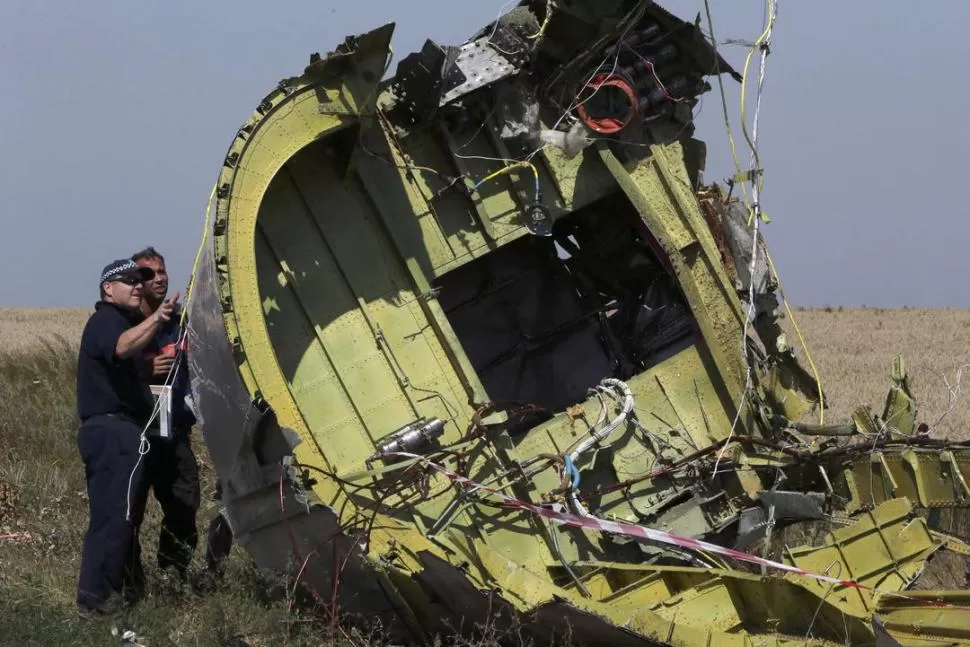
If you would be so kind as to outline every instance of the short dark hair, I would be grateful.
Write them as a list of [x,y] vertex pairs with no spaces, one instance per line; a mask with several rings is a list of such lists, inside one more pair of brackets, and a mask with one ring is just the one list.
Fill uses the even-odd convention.
[[131,260],[135,262],[144,259],[158,259],[164,264],[166,259],[152,246],[150,246],[132,255]]

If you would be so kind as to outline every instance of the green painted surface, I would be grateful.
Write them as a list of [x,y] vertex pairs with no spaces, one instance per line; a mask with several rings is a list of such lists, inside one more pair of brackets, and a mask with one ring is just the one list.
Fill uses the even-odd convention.
[[[761,577],[723,569],[651,565],[656,549],[548,524],[527,513],[498,505],[481,492],[469,496],[441,473],[369,460],[386,435],[422,416],[446,421],[437,460],[458,456],[463,475],[535,504],[563,499],[562,455],[587,436],[602,407],[599,397],[583,396],[524,430],[484,427],[481,416],[492,412],[484,372],[442,305],[441,281],[528,237],[522,214],[534,196],[531,169],[517,167],[465,195],[444,185],[460,173],[465,187],[503,169],[508,152],[494,133],[465,139],[467,131],[436,127],[405,129],[387,124],[388,89],[376,87],[390,33],[384,28],[356,42],[357,50],[331,61],[323,59],[270,95],[235,139],[220,180],[215,243],[226,329],[247,391],[270,405],[281,425],[294,429],[303,441],[294,451],[296,462],[326,470],[315,474],[309,494],[337,510],[342,522],[372,516],[365,556],[383,569],[415,616],[430,624],[441,601],[452,595],[473,612],[491,589],[522,613],[557,600],[635,632],[645,640],[696,647],[714,644],[799,644],[816,607],[827,624],[818,643],[868,635],[866,600],[830,604],[801,578]],[[793,480],[817,486],[790,453],[758,445],[732,446],[719,473],[680,471],[646,476],[739,435],[767,442],[777,438],[748,405],[737,415],[747,371],[741,342],[744,313],[691,184],[683,141],[674,139],[621,157],[607,144],[589,148],[571,160],[552,147],[531,158],[541,181],[543,203],[556,219],[613,217],[646,242],[655,243],[689,309],[697,336],[660,362],[628,377],[637,424],[628,419],[602,444],[576,460],[582,484],[598,514],[696,536],[724,531],[742,509],[753,507],[762,484],[755,468],[792,469]],[[830,467],[836,490],[858,507],[903,496],[930,508],[964,501],[959,478],[943,483],[942,462],[961,475],[966,453],[935,459],[891,451],[878,462],[845,461]],[[894,559],[902,564],[888,586],[898,591],[933,551],[922,545]],[[784,370],[757,365],[754,378],[759,389],[785,395]],[[846,561],[876,569],[887,561],[855,548]],[[886,506],[872,516],[876,529],[900,521]],[[911,411],[901,381],[893,410]],[[917,465],[910,480],[900,474],[903,461]],[[834,622],[843,609],[855,617],[840,628]],[[606,419],[617,415],[617,405],[607,398]],[[832,548],[800,555],[810,562]],[[490,418],[501,423],[515,413]]]

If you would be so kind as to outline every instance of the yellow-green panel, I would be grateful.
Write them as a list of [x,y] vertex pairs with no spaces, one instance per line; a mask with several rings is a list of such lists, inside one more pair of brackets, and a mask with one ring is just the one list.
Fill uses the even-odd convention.
[[[295,401],[308,424],[317,423],[312,428],[322,442],[327,436],[327,430],[337,428],[344,431],[356,418],[352,405],[318,340],[315,330],[293,289],[293,279],[281,270],[274,275],[271,269],[280,267],[275,255],[264,235],[256,237],[256,251],[260,269],[261,291],[275,306],[265,314],[267,330]],[[370,441],[358,427],[353,430],[358,439],[357,443],[347,442],[348,436],[344,433],[343,442],[333,446],[321,442],[330,460],[363,460],[354,449]]]
[[[748,368],[742,341],[744,313],[719,227],[698,200],[693,174],[698,168],[689,120],[693,96],[671,113],[643,122],[650,137],[608,136],[571,159],[554,146],[531,156],[535,143],[505,137],[509,109],[536,99],[538,122],[526,124],[528,141],[558,118],[533,73],[584,60],[564,61],[561,49],[604,46],[588,36],[625,20],[612,3],[530,3],[533,11],[553,10],[522,54],[543,53],[533,70],[478,87],[459,104],[436,106],[409,122],[407,111],[427,99],[379,83],[386,60],[389,27],[347,41],[338,53],[313,59],[302,76],[284,80],[235,137],[221,176],[213,252],[229,345],[254,407],[267,406],[305,440],[293,451],[298,462],[336,469],[303,475],[283,457],[247,461],[248,489],[226,495],[283,538],[290,508],[276,497],[310,488],[306,511],[320,502],[338,507],[344,521],[371,515],[375,498],[385,505],[359,549],[368,566],[388,572],[398,591],[385,601],[433,626],[439,608],[482,613],[492,591],[517,611],[553,619],[572,613],[601,629],[637,633],[636,640],[682,646],[803,644],[868,643],[874,596],[802,577],[762,576],[731,569],[727,559],[557,526],[496,497],[490,488],[563,512],[624,520],[729,545],[759,538],[738,531],[740,514],[772,528],[760,489],[770,482],[797,501],[785,513],[817,519],[804,490],[839,505],[847,491],[849,513],[902,494],[925,506],[966,505],[965,450],[911,437],[873,452],[805,449],[783,415],[799,409],[765,397],[766,373],[783,384],[792,374],[770,349],[759,367],[737,427],[733,425]],[[942,542],[897,501],[889,503],[817,548],[789,550],[787,559],[818,572],[841,566],[843,575],[896,592],[906,587]],[[548,285],[583,302],[576,317],[545,330],[541,309],[484,301],[498,275],[485,263],[437,282],[450,292],[432,290],[430,282],[525,235],[525,207],[536,199],[530,163],[535,165],[543,191],[538,201],[561,221],[556,232],[577,239],[567,262],[536,241],[500,253],[549,255]],[[523,402],[491,403],[482,382],[497,394],[506,354],[530,369],[528,354],[557,353],[557,372],[582,364],[567,398],[523,389]],[[369,461],[381,437],[423,415],[447,420],[444,446],[415,445],[453,472],[447,476],[426,465],[388,467],[388,459]],[[678,66],[689,68],[706,56],[702,32],[647,3],[629,3],[678,42]],[[623,379],[615,392],[604,391],[606,420],[616,417],[627,386],[635,402],[630,416],[580,456],[569,455],[576,443],[589,437],[602,405],[589,389],[606,377]],[[657,320],[638,316],[656,306],[645,293],[659,279],[662,296],[689,310],[657,339],[667,359],[644,370],[658,355],[643,338]],[[507,307],[510,344],[502,358],[487,358],[476,325],[492,325],[491,311]],[[887,611],[914,625],[927,620],[949,636],[951,620],[907,608]],[[466,297],[461,289],[488,305],[461,322],[452,307]],[[505,424],[517,408],[545,414],[526,425]],[[726,449],[720,470],[715,447],[737,431],[744,435]],[[510,101],[501,88],[539,92]],[[410,70],[409,83],[431,69],[425,61]],[[523,290],[515,296],[533,307],[541,301]],[[490,487],[461,485],[456,473]],[[597,18],[574,35],[569,32],[593,14]],[[454,178],[472,194],[445,187]],[[681,566],[655,567],[657,557]],[[362,487],[350,496],[347,479]]]

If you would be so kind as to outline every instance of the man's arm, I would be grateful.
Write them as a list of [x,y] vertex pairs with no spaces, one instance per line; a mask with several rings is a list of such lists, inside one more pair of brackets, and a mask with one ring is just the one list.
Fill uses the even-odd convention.
[[132,356],[147,345],[152,339],[160,326],[170,320],[178,296],[177,292],[171,299],[165,300],[153,314],[140,323],[121,334],[115,345],[115,355],[121,359],[126,359]]
[[143,348],[150,342],[158,328],[162,323],[158,316],[159,310],[137,325],[128,329],[120,335],[116,343],[115,350],[115,355],[120,359],[127,359]]

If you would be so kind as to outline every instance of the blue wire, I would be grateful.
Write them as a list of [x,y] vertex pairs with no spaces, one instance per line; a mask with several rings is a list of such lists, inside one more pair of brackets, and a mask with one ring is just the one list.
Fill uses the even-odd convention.
[[566,456],[565,458],[564,465],[566,473],[572,473],[572,478],[571,487],[574,489],[578,488],[580,481],[580,474],[570,457]]

